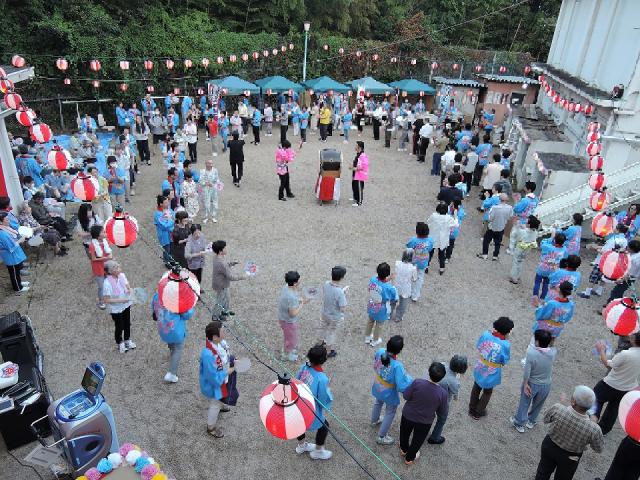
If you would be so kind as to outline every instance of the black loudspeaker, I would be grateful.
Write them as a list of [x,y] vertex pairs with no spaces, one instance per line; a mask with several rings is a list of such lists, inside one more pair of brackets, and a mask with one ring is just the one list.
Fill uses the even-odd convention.
[[3,363],[9,361],[18,364],[20,369],[30,370],[33,367],[41,368],[42,364],[40,357],[39,347],[37,346],[30,322],[27,317],[22,317],[17,311],[13,313],[0,317],[0,353]]

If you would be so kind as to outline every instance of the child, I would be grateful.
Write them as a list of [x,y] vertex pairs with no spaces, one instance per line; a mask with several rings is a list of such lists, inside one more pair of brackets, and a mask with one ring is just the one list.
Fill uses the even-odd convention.
[[308,301],[307,299],[301,299],[297,293],[300,276],[297,271],[288,271],[285,275],[285,280],[286,284],[281,290],[278,302],[278,320],[284,336],[284,348],[282,356],[282,360],[294,361],[298,360],[297,350],[299,337],[299,321],[298,316],[302,308]]
[[218,124],[217,119],[213,116],[209,116],[207,120],[205,130],[207,141],[211,142],[212,152],[214,157],[218,156],[218,144],[217,140],[218,134]]
[[396,261],[395,266],[395,275],[394,282],[399,298],[398,302],[392,302],[390,317],[393,321],[398,322],[402,321],[403,317],[406,312],[411,294],[412,286],[417,280],[417,269],[413,263],[413,250],[409,248],[403,252],[401,261]]
[[455,199],[449,206],[449,215],[453,216],[457,213],[458,225],[451,228],[450,235],[449,245],[446,250],[445,259],[445,263],[449,263],[452,255],[453,250],[455,246],[455,242],[460,233],[460,229],[462,221],[466,215],[464,208],[462,205],[461,200]]
[[541,223],[535,216],[531,215],[527,218],[526,228],[522,229],[520,228],[514,231],[511,237],[514,241],[514,249],[512,253],[513,257],[510,277],[509,281],[514,284],[519,284],[522,270],[522,265],[528,251],[537,248],[537,232]]
[[533,301],[535,305],[542,299],[544,299],[547,293],[549,282],[549,277],[558,267],[561,259],[566,257],[566,250],[563,245],[567,237],[562,233],[557,233],[553,239],[549,238],[542,241],[540,245],[541,253],[540,262],[537,268],[536,273],[533,290]]
[[[376,441],[379,445],[391,445],[395,442],[387,433],[393,422],[397,408],[400,403],[399,394],[405,391],[413,381],[412,377],[406,373],[403,364],[397,358],[404,346],[403,337],[398,334],[389,339],[385,348],[378,349],[374,356],[374,381],[371,392],[375,400],[371,416],[371,426],[380,425]],[[384,404],[385,414],[383,419],[379,418]]]
[[377,276],[371,277],[368,287],[369,297],[367,311],[369,318],[365,334],[365,343],[374,347],[382,343],[381,332],[382,324],[389,319],[390,311],[390,303],[398,300],[398,296],[396,288],[388,282],[390,279],[391,269],[388,263],[384,262],[377,266]]
[[563,281],[559,287],[559,295],[553,299],[547,300],[535,310],[535,322],[533,328],[534,333],[540,329],[546,330],[550,332],[553,338],[551,342],[552,345],[555,340],[562,332],[565,326],[573,317],[575,305],[573,301],[569,298],[573,291],[573,285],[568,281]]
[[417,269],[417,280],[412,284],[411,293],[411,297],[412,301],[417,302],[420,297],[425,275],[428,271],[430,254],[433,250],[433,240],[429,237],[429,226],[424,222],[417,222],[416,227],[416,236],[411,238],[407,243],[405,247],[413,249],[413,262]]
[[[278,196],[279,200],[284,201],[288,198],[295,198],[295,197],[290,188],[289,164],[292,163],[295,157],[295,153],[291,148],[291,143],[285,139],[282,142],[281,147],[276,150],[276,172],[280,181]],[[286,199],[285,196],[285,191],[286,193]]]
[[[449,406],[452,399],[457,400],[460,387],[460,376],[466,373],[468,366],[467,357],[460,355],[454,355],[450,360],[449,365],[442,364],[445,368],[446,374],[444,378],[437,383],[448,392],[448,400]],[[446,415],[438,415],[436,423],[428,440],[428,444],[441,444],[445,442],[445,438],[441,435],[448,416]]]
[[209,399],[209,406],[207,420],[207,433],[216,438],[221,438],[225,435],[217,425],[219,412],[227,412],[231,409],[221,401],[229,395],[228,378],[234,371],[234,367],[229,365],[229,348],[227,343],[224,339],[224,327],[222,323],[216,320],[209,323],[205,329],[206,341],[200,355],[199,376],[200,389],[202,394]]
[[557,293],[557,290],[560,284],[565,281],[569,281],[573,286],[573,290],[577,291],[580,285],[581,279],[581,273],[577,270],[581,264],[581,258],[576,255],[569,255],[569,256],[561,260],[559,265],[559,269],[552,273],[549,278],[549,288],[553,291]]
[[184,343],[187,335],[186,321],[190,319],[196,311],[193,308],[182,314],[173,313],[161,306],[159,300],[157,291],[151,301],[152,315],[157,324],[158,332],[161,340],[167,344],[170,352],[169,368],[164,377],[164,381],[168,383],[178,383],[177,371],[184,347]]
[[344,140],[344,144],[348,143],[349,139],[349,133],[351,128],[353,117],[353,116],[350,110],[346,110],[343,116],[342,117],[342,121]]
[[89,257],[91,261],[92,274],[98,290],[98,307],[102,310],[106,310],[106,305],[104,302],[103,288],[105,276],[104,266],[105,262],[112,259],[112,251],[105,237],[104,228],[100,225],[94,225],[90,228],[91,242],[88,248]]
[[323,289],[323,302],[321,314],[321,318],[322,324],[321,329],[321,339],[327,346],[330,350],[328,354],[328,358],[334,358],[337,354],[335,349],[336,343],[335,337],[338,327],[344,322],[344,314],[347,304],[345,293],[347,287],[342,288],[341,283],[346,274],[346,268],[339,266],[334,266],[331,272],[331,281],[325,282]]
[[306,135],[308,127],[310,114],[306,106],[303,106],[300,115],[300,138],[301,136],[300,145],[300,149],[302,146],[302,144],[306,143],[307,140]]
[[332,456],[332,452],[323,448],[328,434],[328,422],[324,415],[324,409],[330,410],[333,398],[329,385],[330,379],[323,370],[323,365],[326,361],[328,357],[326,347],[322,344],[312,346],[307,355],[308,361],[301,367],[296,377],[308,386],[315,399],[315,417],[313,422],[307,431],[316,431],[315,444],[306,442],[304,432],[301,436],[297,437],[298,443],[295,450],[297,454],[302,454],[308,451],[311,458],[315,460],[329,460]]

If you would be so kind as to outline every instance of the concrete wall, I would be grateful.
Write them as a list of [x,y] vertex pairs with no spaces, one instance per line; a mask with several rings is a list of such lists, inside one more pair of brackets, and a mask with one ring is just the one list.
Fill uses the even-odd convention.
[[525,93],[523,104],[532,104],[535,102],[538,85],[528,85],[526,89],[522,89],[522,84],[518,84],[499,82],[487,82],[487,91],[483,93],[480,99],[484,109],[489,111],[495,109],[496,113],[493,125],[502,126],[508,115],[508,107],[511,101],[511,93]]
[[628,85],[631,80],[640,56],[640,30],[637,23],[640,16],[640,0],[564,0],[560,12],[548,58],[548,63],[606,91],[610,91],[617,84]]

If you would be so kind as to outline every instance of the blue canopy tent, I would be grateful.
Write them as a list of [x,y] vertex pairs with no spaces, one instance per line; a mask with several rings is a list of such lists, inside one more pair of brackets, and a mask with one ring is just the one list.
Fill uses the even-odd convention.
[[420,93],[420,92],[424,92],[424,95],[430,95],[432,96],[436,94],[436,90],[432,87],[425,83],[415,79],[405,79],[389,83],[389,85],[401,91],[405,91],[410,95],[416,95]]
[[352,89],[347,85],[338,82],[330,77],[326,76],[322,76],[314,79],[311,79],[305,82],[304,85],[307,89],[312,89],[318,93],[322,93],[332,91],[339,93],[345,93]]
[[256,94],[260,92],[260,87],[236,76],[228,76],[221,79],[209,80],[209,82],[217,85],[221,88],[226,90],[228,95],[242,95],[246,91]]
[[364,88],[365,92],[372,94],[383,94],[388,92],[391,93],[394,89],[394,88],[377,80],[372,77],[364,77],[362,78],[353,80],[348,83],[355,92],[360,86]]
[[270,90],[274,93],[287,92],[290,90],[297,92],[303,90],[303,86],[288,79],[282,76],[270,76],[255,80],[255,84],[259,86],[262,90],[263,94]]

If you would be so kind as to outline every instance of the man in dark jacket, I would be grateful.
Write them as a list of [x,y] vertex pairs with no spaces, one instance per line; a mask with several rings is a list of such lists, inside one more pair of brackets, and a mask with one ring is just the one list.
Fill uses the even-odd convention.
[[236,187],[240,187],[240,182],[243,175],[243,168],[244,156],[243,147],[245,143],[244,140],[240,140],[238,131],[233,131],[232,138],[228,143],[228,147],[230,154],[229,158],[233,180],[233,182]]
[[463,200],[463,195],[461,190],[455,187],[456,179],[457,175],[453,174],[448,177],[447,181],[447,185],[442,187],[437,197],[437,200],[445,202],[448,205],[457,199],[461,201]]
[[36,192],[29,203],[32,210],[32,215],[37,222],[41,225],[51,227],[57,230],[62,238],[62,241],[67,241],[71,239],[66,222],[61,217],[52,217],[49,213],[44,205],[44,194],[41,192]]

